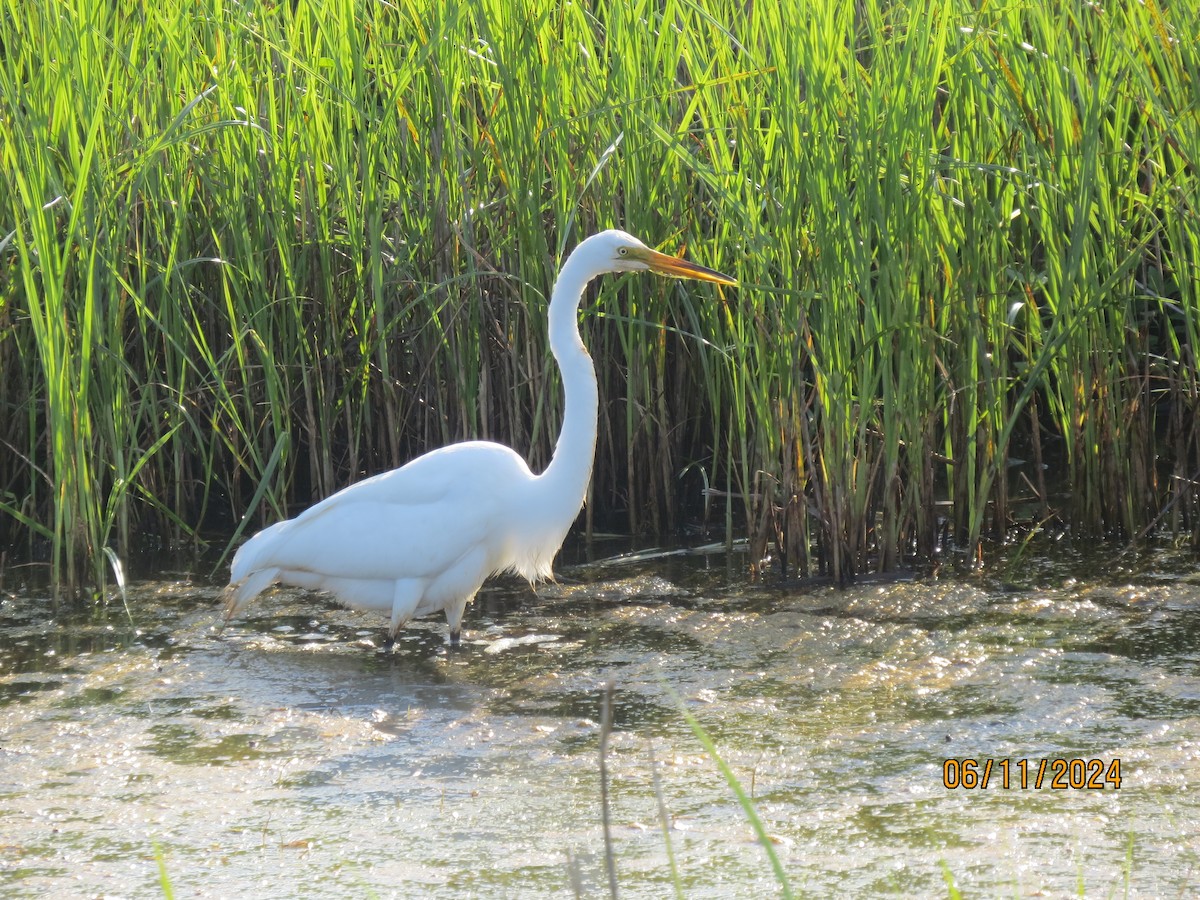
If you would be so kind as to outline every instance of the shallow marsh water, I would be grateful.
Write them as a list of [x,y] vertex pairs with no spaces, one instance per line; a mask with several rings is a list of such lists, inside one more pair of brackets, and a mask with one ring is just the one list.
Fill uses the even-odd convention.
[[[132,586],[128,607],[70,614],[24,591],[3,599],[0,621],[0,893],[13,897],[161,897],[155,847],[178,897],[490,897],[606,895],[599,795],[599,687],[616,683],[615,723],[608,758],[616,864],[624,897],[662,897],[673,892],[655,785],[657,775],[680,879],[688,897],[753,897],[778,893],[771,868],[730,788],[679,714],[682,703],[700,720],[756,805],[798,895],[947,896],[944,867],[967,896],[1191,896],[1200,886],[1200,584],[1194,556],[1163,551],[1120,569],[1102,556],[1019,562],[1019,585],[996,576],[855,586],[847,589],[746,583],[743,557],[700,553],[559,566],[560,583],[531,592],[513,581],[487,587],[468,616],[465,648],[447,652],[444,622],[430,620],[406,631],[392,653],[378,648],[383,621],[341,609],[323,597],[285,590],[264,598],[224,632],[217,631],[217,586],[179,576]],[[1048,757],[1120,760],[1120,788],[1054,790],[998,786],[950,790],[942,785],[945,758],[1036,762]]]

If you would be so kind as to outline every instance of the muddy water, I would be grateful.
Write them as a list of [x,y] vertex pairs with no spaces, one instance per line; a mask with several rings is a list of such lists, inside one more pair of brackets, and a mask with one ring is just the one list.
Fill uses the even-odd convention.
[[[465,648],[448,653],[442,622],[419,623],[388,653],[378,647],[382,622],[305,593],[277,592],[224,632],[216,631],[216,586],[179,576],[133,585],[128,607],[74,615],[21,591],[0,606],[0,894],[13,897],[162,897],[156,847],[177,897],[532,897],[606,894],[599,795],[599,685],[616,682],[615,723],[608,759],[616,865],[624,897],[671,896],[671,859],[688,897],[754,897],[778,894],[771,867],[729,785],[679,714],[681,703],[702,723],[755,805],[796,893],[820,896],[946,896],[946,876],[971,896],[1190,896],[1200,891],[1200,588],[1193,557],[1163,553],[1122,568],[1088,559],[1024,560],[1003,576],[860,586],[845,590],[746,584],[738,557],[694,554],[562,567],[562,582],[533,595],[516,583],[491,586],[469,614]],[[1032,785],[1042,758],[1097,759],[1121,781],[1093,789]],[[996,760],[987,789],[943,786],[946,758]],[[1009,788],[999,784],[1001,760],[1009,760]]]

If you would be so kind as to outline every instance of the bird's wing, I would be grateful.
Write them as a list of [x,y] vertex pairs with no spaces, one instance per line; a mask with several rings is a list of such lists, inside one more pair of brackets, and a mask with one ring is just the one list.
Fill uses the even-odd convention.
[[427,453],[399,468],[378,474],[348,486],[314,505],[296,518],[301,519],[322,515],[327,508],[351,504],[384,502],[406,504],[434,504],[457,496],[468,497],[472,494],[494,496],[511,485],[529,480],[533,477],[523,459],[509,447],[492,442],[470,441],[451,445]]
[[486,500],[465,508],[460,504],[443,501],[435,502],[385,502],[373,499],[327,506],[317,515],[299,517],[270,532],[271,541],[256,556],[253,568],[273,567],[313,572],[332,577],[371,579],[428,578],[437,577],[488,536],[490,518]]
[[239,583],[253,573],[271,567],[349,578],[427,578],[442,574],[473,548],[489,540],[504,542],[505,510],[516,498],[513,488],[533,478],[523,460],[509,448],[489,442],[466,442],[426,454],[403,467],[363,480],[321,501],[294,518],[266,528],[241,547],[233,563],[232,579]]

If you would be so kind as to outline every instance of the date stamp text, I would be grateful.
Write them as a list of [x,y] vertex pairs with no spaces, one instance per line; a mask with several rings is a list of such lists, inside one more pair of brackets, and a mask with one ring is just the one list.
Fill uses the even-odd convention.
[[1115,758],[1110,760],[1073,758],[1009,759],[979,758],[948,758],[943,761],[943,786],[948,789],[977,789],[1000,788],[1070,790],[1103,790],[1107,788],[1119,789],[1121,785],[1121,759]]

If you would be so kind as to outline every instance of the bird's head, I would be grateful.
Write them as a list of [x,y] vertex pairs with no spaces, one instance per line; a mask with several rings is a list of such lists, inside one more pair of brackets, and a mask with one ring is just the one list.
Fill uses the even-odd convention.
[[599,258],[606,261],[614,272],[641,271],[651,271],[661,274],[681,278],[689,278],[713,282],[726,285],[737,285],[734,279],[712,269],[651,249],[635,237],[625,232],[614,229],[599,233],[588,239],[588,243],[596,241]]

